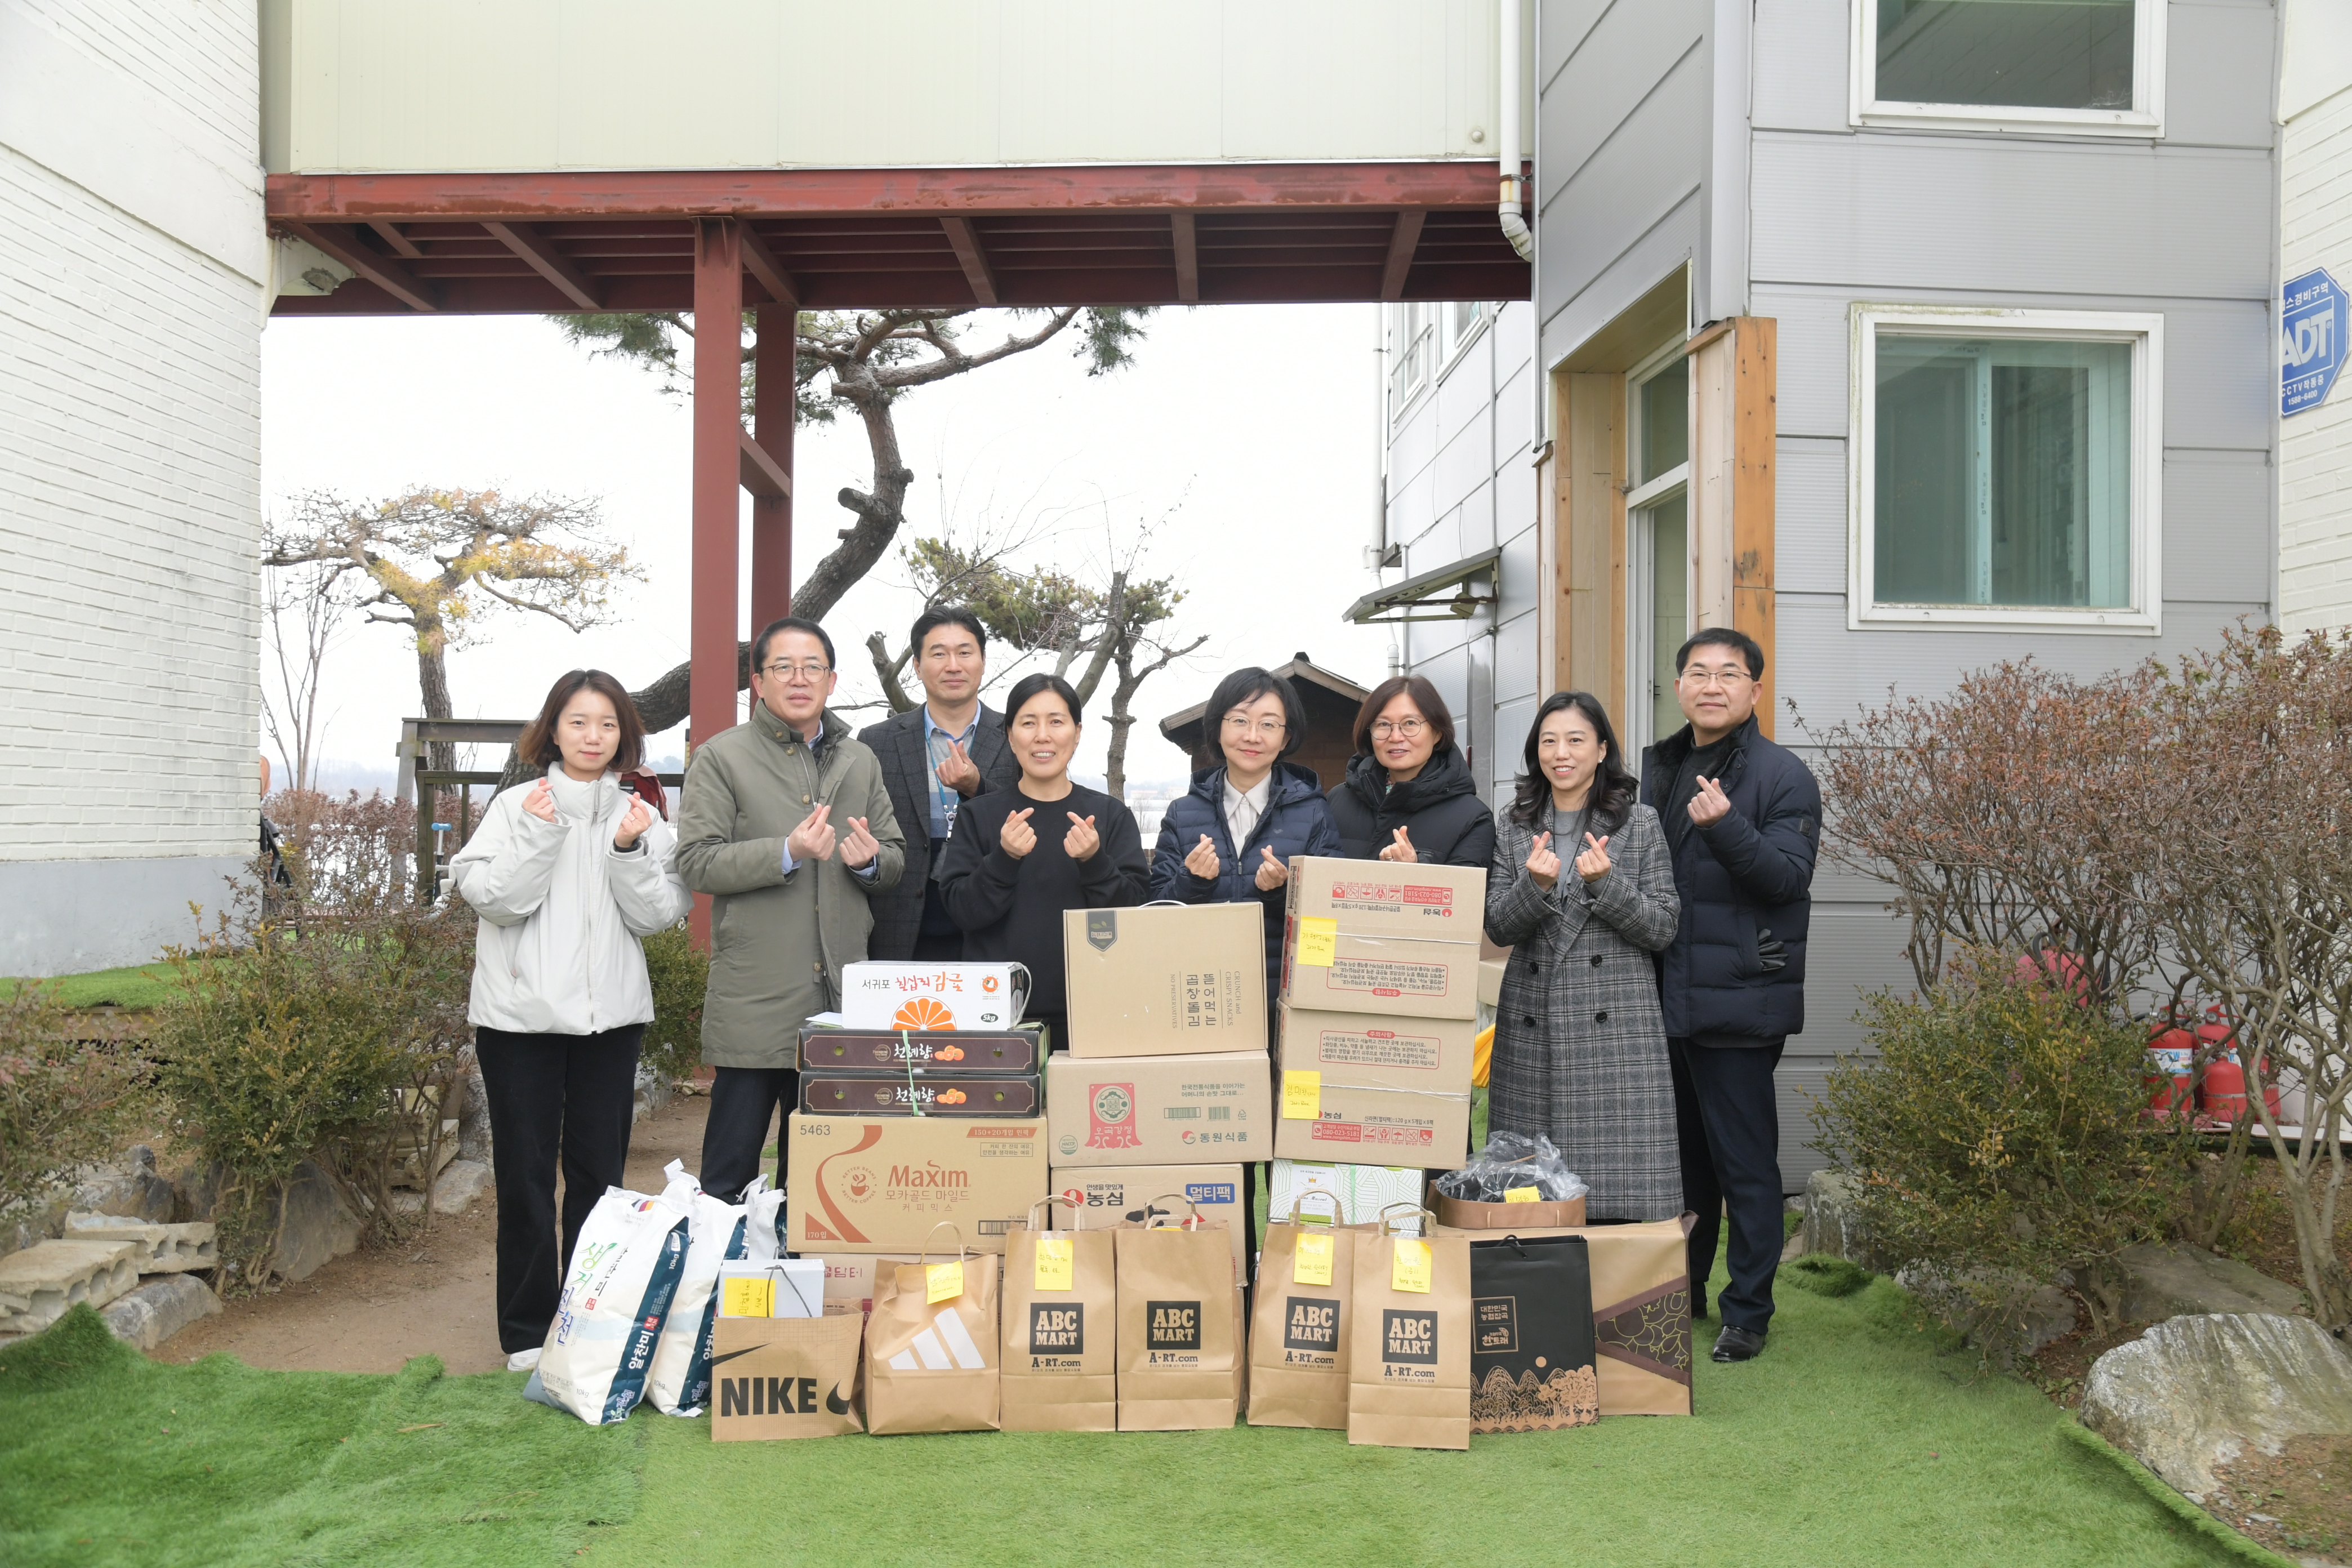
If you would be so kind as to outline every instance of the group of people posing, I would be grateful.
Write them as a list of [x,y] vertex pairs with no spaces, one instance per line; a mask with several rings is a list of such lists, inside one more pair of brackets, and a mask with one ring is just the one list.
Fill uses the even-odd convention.
[[624,1174],[639,1041],[654,1009],[639,939],[682,919],[696,891],[714,900],[701,1056],[715,1069],[700,1176],[707,1192],[735,1202],[795,1105],[798,1029],[840,1002],[843,965],[862,959],[1018,961],[1030,971],[1028,1015],[1066,1045],[1063,911],[1166,900],[1263,905],[1269,1005],[1278,991],[1286,884],[1297,856],[1328,856],[1485,868],[1486,936],[1510,952],[1496,1016],[1489,1126],[1549,1137],[1587,1183],[1593,1223],[1701,1216],[1689,1243],[1697,1316],[1727,1215],[1729,1283],[1717,1302],[1717,1361],[1745,1361],[1763,1349],[1782,1236],[1774,1073],[1786,1037],[1801,1029],[1807,921],[1822,807],[1811,773],[1755,724],[1763,654],[1745,633],[1706,629],[1678,650],[1676,693],[1688,725],[1647,750],[1635,777],[1602,703],[1587,692],[1555,692],[1535,712],[1509,803],[1488,810],[1437,690],[1417,674],[1390,678],[1360,705],[1346,778],[1331,788],[1290,758],[1307,740],[1303,707],[1286,680],[1254,667],[1224,677],[1204,710],[1221,758],[1169,806],[1150,852],[1127,805],[1071,778],[1085,714],[1070,683],[1043,672],[1014,682],[1001,711],[983,704],[987,634],[973,613],[940,606],[911,629],[922,704],[856,733],[827,706],[839,677],[831,637],[813,621],[778,619],[751,645],[751,718],[694,748],[674,829],[624,778],[641,763],[645,731],[624,689],[599,670],[563,676],[518,745],[543,778],[500,793],[451,868],[455,890],[483,920],[470,1013],[492,1120],[499,1220],[498,1322],[514,1366],[532,1363],[555,1310],[562,1267],[595,1198]]

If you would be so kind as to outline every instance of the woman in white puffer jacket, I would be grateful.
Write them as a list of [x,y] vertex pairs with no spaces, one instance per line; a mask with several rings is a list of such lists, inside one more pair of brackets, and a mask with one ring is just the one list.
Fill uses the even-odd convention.
[[[517,746],[521,757],[546,769],[541,780],[500,792],[449,868],[455,891],[481,918],[468,1012],[488,1105],[498,1207],[496,1300],[499,1337],[515,1371],[535,1365],[556,1308],[564,1268],[588,1215],[607,1187],[622,1184],[632,1124],[635,1074],[643,1032],[655,1012],[641,939],[682,920],[692,900],[674,868],[675,833],[646,802],[621,787],[619,773],[641,764],[645,729],[625,688],[602,670],[574,670],[559,679]],[[559,1234],[554,1192],[559,1155],[566,1188]]]

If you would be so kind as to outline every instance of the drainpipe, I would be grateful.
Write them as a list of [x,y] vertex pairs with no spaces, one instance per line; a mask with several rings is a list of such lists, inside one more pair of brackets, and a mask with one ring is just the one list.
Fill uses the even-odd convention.
[[1498,0],[1498,31],[1500,48],[1498,128],[1500,187],[1497,212],[1501,230],[1521,259],[1533,260],[1532,238],[1521,211],[1520,173],[1521,69],[1520,0]]

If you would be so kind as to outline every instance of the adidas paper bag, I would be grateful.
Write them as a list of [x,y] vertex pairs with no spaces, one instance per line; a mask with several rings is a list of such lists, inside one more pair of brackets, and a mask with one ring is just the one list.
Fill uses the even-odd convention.
[[868,1430],[876,1435],[990,1430],[1000,1426],[999,1299],[1002,1257],[964,1249],[960,1233],[953,1259],[925,1254],[920,1263],[877,1268],[875,1300],[866,1336]]
[[821,1437],[861,1432],[858,1414],[862,1316],[853,1304],[817,1317],[781,1318],[723,1317],[717,1320],[710,1363],[713,1441]]
[[1202,1220],[1192,1211],[1181,1224],[1168,1222],[1176,1204],[1193,1209],[1189,1199],[1173,1194],[1154,1198],[1149,1207],[1171,1206],[1141,1226],[1116,1230],[1118,1324],[1118,1430],[1124,1431],[1211,1429],[1233,1426],[1239,1403],[1240,1353],[1238,1292],[1234,1285],[1231,1244],[1222,1222]]
[[[1356,1246],[1350,1332],[1347,1429],[1349,1444],[1467,1449],[1470,1427],[1470,1350],[1472,1339],[1469,1239],[1462,1236],[1395,1235],[1398,1215],[1385,1216],[1381,1231],[1361,1237]],[[1423,1229],[1432,1228],[1434,1217],[1423,1214]]]
[[[1049,1227],[1055,1198],[1032,1205],[1029,1228],[1016,1229],[1008,1236],[1002,1319],[1002,1421],[1004,1431],[1117,1431],[1118,1310],[1114,1232],[1108,1228],[1057,1230]],[[1035,1228],[1040,1208],[1045,1211],[1047,1228]],[[1082,1224],[1084,1208],[1071,1209]]]

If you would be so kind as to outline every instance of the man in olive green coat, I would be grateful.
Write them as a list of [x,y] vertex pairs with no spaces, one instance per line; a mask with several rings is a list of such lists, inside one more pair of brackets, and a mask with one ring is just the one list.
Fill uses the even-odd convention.
[[[765,627],[752,645],[753,702],[750,719],[696,747],[685,777],[675,858],[688,888],[713,895],[709,976],[702,1024],[702,1059],[716,1068],[699,1174],[705,1191],[731,1204],[755,1176],[778,1109],[788,1119],[796,1104],[798,1031],[808,1016],[839,1006],[843,964],[865,959],[873,921],[868,898],[894,887],[902,873],[905,848],[875,753],[824,707],[837,681],[832,640],[814,622],[786,616]],[[784,1133],[778,1126],[778,1182],[782,1182]]]

